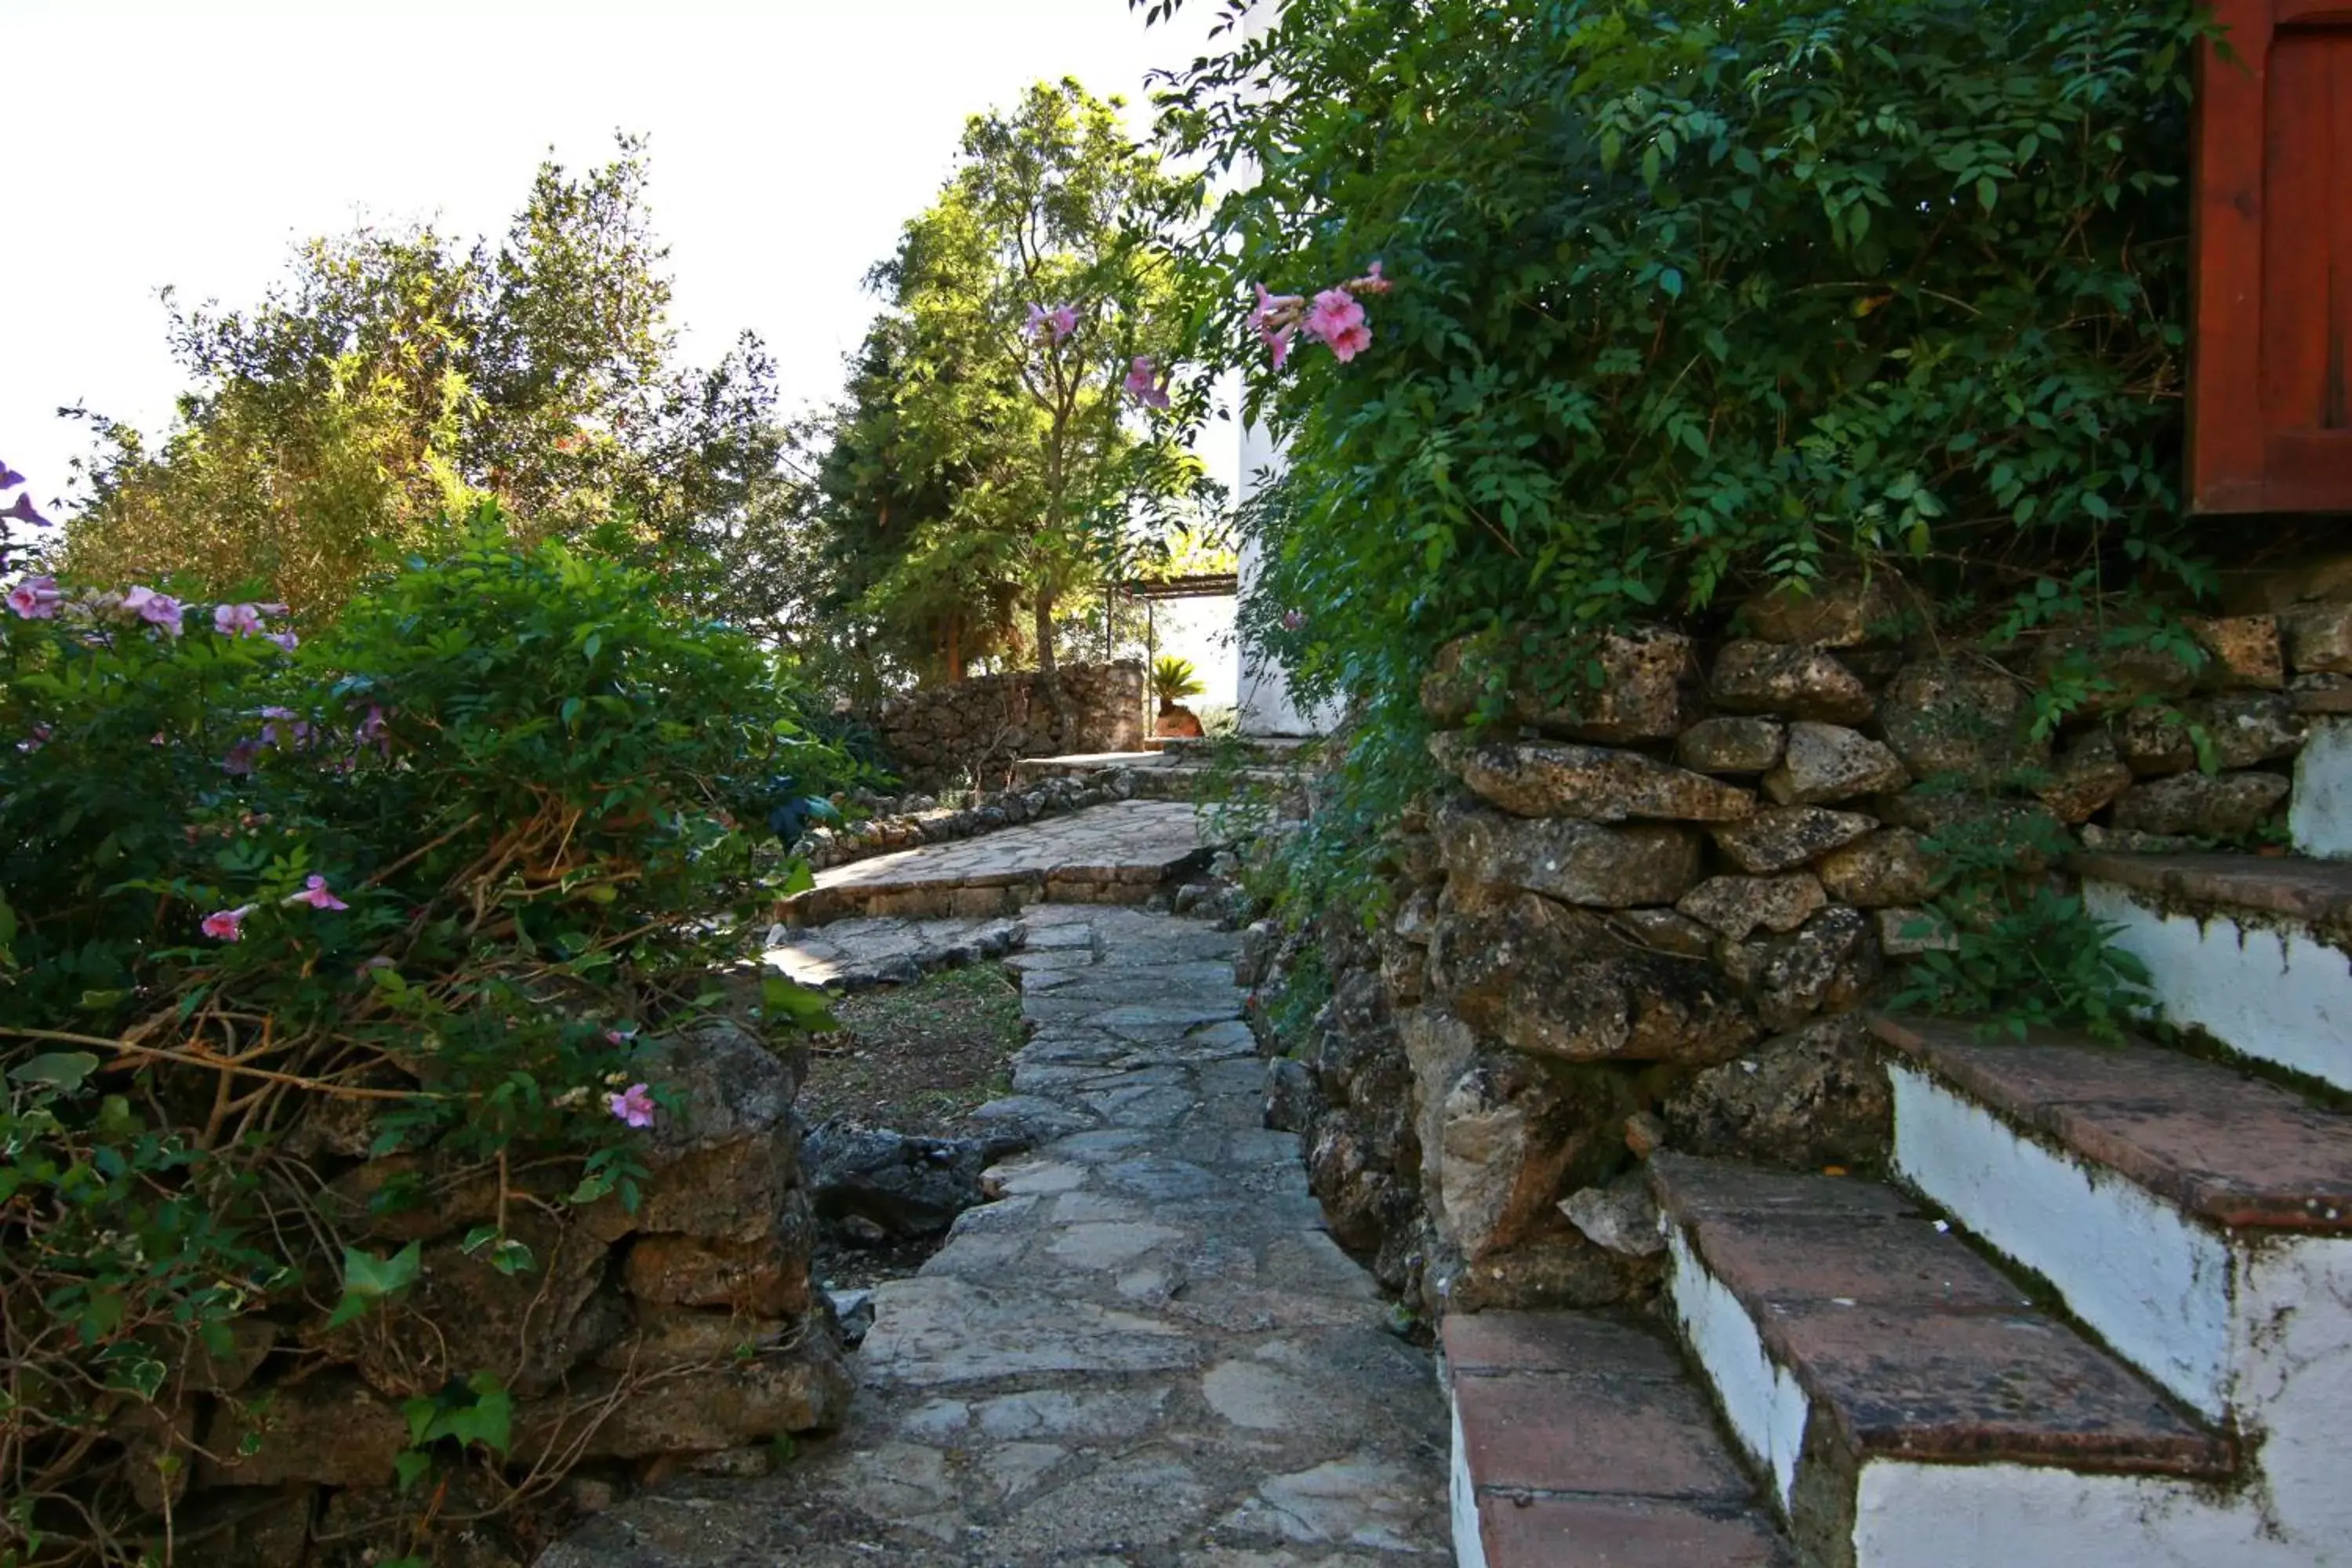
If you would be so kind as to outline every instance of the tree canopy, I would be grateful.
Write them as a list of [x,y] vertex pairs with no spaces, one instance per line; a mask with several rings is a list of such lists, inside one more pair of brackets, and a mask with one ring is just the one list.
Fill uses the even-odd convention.
[[677,367],[663,247],[650,227],[643,142],[625,137],[613,162],[579,174],[546,162],[503,238],[463,243],[429,226],[363,229],[304,244],[285,279],[248,310],[171,309],[170,346],[194,384],[161,441],[93,415],[101,451],[88,467],[89,502],[68,531],[68,559],[76,571],[123,578],[169,576],[211,591],[257,590],[311,612],[331,612],[376,563],[428,544],[449,522],[494,500],[525,539],[593,537],[615,552],[680,569],[679,589],[709,600],[740,576],[743,539],[776,510],[792,477],[779,467],[772,366],[748,336],[715,367]]
[[1182,338],[1167,241],[1183,188],[1123,131],[1118,106],[1067,80],[1034,86],[1013,110],[974,117],[962,136],[960,167],[868,280],[887,301],[854,361],[845,395],[833,416],[816,510],[831,574],[830,605],[870,658],[919,676],[958,678],[972,660],[1030,658],[1052,669],[1058,627],[1091,616],[1099,588],[1192,517],[1212,492],[1181,437],[1198,405],[1171,401],[1164,373]]

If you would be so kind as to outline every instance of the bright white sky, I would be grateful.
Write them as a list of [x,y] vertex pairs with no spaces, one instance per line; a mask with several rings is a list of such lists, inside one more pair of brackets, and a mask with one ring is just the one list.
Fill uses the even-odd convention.
[[[696,16],[544,5],[412,5],[393,16],[323,0],[262,12],[152,14],[82,0],[0,0],[7,101],[0,115],[0,458],[26,474],[41,502],[62,492],[84,438],[52,410],[76,402],[158,433],[182,384],[166,351],[157,287],[174,284],[183,301],[257,300],[299,240],[369,220],[431,219],[457,236],[500,232],[548,148],[574,167],[603,160],[616,129],[650,133],[650,199],[676,281],[674,310],[690,360],[713,359],[746,326],[767,340],[789,407],[830,396],[875,305],[859,280],[946,176],[963,121],[1042,79],[1074,74],[1094,92],[1128,97],[1140,134],[1146,70],[1186,61],[1204,48],[1212,5],[1198,0],[1177,25],[1149,29],[1122,0],[774,0]],[[1212,464],[1232,479],[1229,438],[1211,441]]]

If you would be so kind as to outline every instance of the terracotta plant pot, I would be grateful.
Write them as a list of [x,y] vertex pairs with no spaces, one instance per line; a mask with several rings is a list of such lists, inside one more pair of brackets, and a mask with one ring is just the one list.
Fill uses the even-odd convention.
[[1188,708],[1180,703],[1162,703],[1160,708],[1154,731],[1156,736],[1166,738],[1201,738],[1204,733],[1199,718]]

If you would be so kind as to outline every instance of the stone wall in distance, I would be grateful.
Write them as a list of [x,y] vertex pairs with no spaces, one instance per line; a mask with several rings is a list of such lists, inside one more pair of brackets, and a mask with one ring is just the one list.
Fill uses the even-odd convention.
[[1061,665],[1057,677],[1074,721],[1067,734],[1061,732],[1054,707],[1040,689],[1035,671],[1016,671],[971,679],[888,699],[866,717],[902,781],[917,789],[961,788],[975,782],[983,791],[1005,788],[1013,762],[1025,757],[1139,751],[1143,743],[1144,671],[1139,660],[1122,660],[1106,664]]

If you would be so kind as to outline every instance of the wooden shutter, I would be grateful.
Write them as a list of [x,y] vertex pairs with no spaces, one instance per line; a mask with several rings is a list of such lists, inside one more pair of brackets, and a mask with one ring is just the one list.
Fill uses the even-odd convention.
[[2191,510],[2208,513],[2352,511],[2352,0],[2214,0],[2234,59],[2207,47],[2200,64],[2197,112],[2192,371],[2189,404],[2189,488]]

